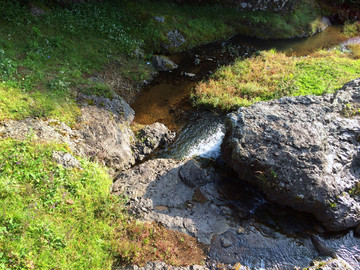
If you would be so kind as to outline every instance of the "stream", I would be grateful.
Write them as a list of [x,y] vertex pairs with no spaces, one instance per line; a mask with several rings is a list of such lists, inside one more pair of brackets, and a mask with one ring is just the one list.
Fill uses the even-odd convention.
[[[313,260],[323,260],[332,256],[344,259],[353,269],[360,269],[360,239],[355,237],[353,231],[330,235],[323,231],[320,224],[311,216],[267,201],[264,195],[248,184],[238,180],[236,175],[223,167],[221,163],[220,148],[225,131],[224,124],[225,115],[193,108],[189,100],[191,89],[201,80],[208,77],[218,67],[230,63],[238,57],[246,57],[259,50],[275,49],[289,54],[306,55],[320,48],[329,48],[346,41],[340,32],[340,26],[331,26],[324,31],[312,37],[287,40],[261,40],[239,36],[235,36],[225,41],[205,45],[177,54],[168,57],[180,67],[170,72],[161,72],[150,84],[145,87],[139,97],[131,106],[136,112],[134,123],[144,125],[160,122],[172,130],[177,132],[176,140],[165,149],[158,150],[151,158],[172,158],[179,159],[185,157],[199,156],[206,159],[217,160],[217,169],[222,176],[222,182],[217,184],[217,206],[229,209],[229,213],[226,217],[230,229],[220,236],[214,237],[209,250],[209,264],[215,265],[220,262],[231,266],[238,262],[252,269],[294,269],[294,266],[302,267],[308,267]],[[222,242],[224,237],[238,243],[230,248],[222,249]]]

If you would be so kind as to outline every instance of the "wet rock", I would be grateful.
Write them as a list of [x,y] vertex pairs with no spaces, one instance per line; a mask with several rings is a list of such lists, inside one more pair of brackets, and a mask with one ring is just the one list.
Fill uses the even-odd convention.
[[227,120],[227,132],[222,147],[224,160],[237,172],[240,177],[256,186],[266,194],[269,199],[283,205],[287,205],[296,209],[314,214],[327,230],[336,231],[357,226],[360,222],[360,197],[355,195],[360,176],[359,155],[360,147],[357,138],[360,131],[360,117],[345,118],[342,113],[348,104],[360,103],[360,78],[346,84],[343,89],[332,95],[316,96],[286,97],[273,101],[257,103],[247,108],[241,108],[235,113],[229,114]]
[[[171,229],[177,230],[188,234],[197,237],[199,241],[206,244],[210,244],[213,235],[225,232],[229,227],[226,222],[222,208],[215,205],[214,200],[215,195],[209,196],[208,193],[212,184],[204,182],[200,189],[204,195],[208,200],[205,202],[192,201],[196,188],[191,188],[181,180],[179,171],[183,170],[183,174],[190,175],[190,172],[184,172],[187,168],[191,170],[192,166],[182,167],[190,160],[179,161],[173,160],[157,159],[148,161],[122,173],[115,179],[112,188],[113,194],[124,194],[130,198],[130,208],[132,212],[142,219],[148,221],[156,221]],[[213,172],[204,169],[204,174],[216,180],[216,176],[211,176]],[[214,193],[217,189],[212,189]]]
[[57,151],[54,151],[52,155],[53,159],[59,164],[68,169],[79,168],[81,168],[81,165],[79,161],[69,153]]
[[170,71],[177,68],[179,66],[165,56],[158,55],[154,55],[152,58],[152,62],[154,67],[157,71]]
[[[246,231],[242,234],[238,234],[235,228],[231,228],[221,235],[215,236],[209,251],[210,262],[214,261],[226,264],[235,264],[238,262],[242,265],[242,269],[247,269],[246,266],[250,269],[272,269],[293,270],[295,266],[303,267],[308,266],[312,259],[319,255],[312,245],[311,239],[292,237],[270,229],[263,225],[253,222],[246,221],[241,225]],[[225,248],[223,245],[223,239],[227,239],[231,244]]]
[[157,122],[153,124],[145,127],[139,131],[138,136],[138,140],[134,146],[133,149],[137,160],[142,160],[145,156],[149,154],[155,149],[159,147],[164,147],[175,139],[175,132],[171,132],[164,124]]

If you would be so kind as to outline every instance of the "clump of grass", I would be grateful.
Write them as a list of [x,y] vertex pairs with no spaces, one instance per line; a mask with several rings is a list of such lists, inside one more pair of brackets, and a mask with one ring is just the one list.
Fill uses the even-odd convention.
[[319,51],[308,56],[299,58],[285,55],[285,54],[273,51],[268,51],[262,52],[258,55],[244,60],[240,59],[231,65],[223,67],[216,71],[212,77],[207,81],[202,82],[197,85],[191,96],[195,105],[200,106],[204,106],[212,109],[228,111],[237,109],[237,108],[250,105],[255,102],[277,98],[287,95],[306,95],[311,94],[320,95],[324,93],[332,92],[339,88],[346,82],[359,76],[360,72],[360,60],[354,56],[355,52],[346,53],[335,50],[329,51]]
[[343,27],[342,30],[343,33],[347,38],[359,36],[360,32],[360,22],[358,21],[354,22],[346,22]]
[[[122,263],[142,262],[146,259],[152,260],[161,259],[169,263],[184,264],[190,256],[185,252],[179,255],[172,252],[178,242],[175,238],[162,236],[171,235],[164,228],[157,225],[144,225],[132,219],[125,211],[125,201],[119,197],[111,195],[109,191],[112,182],[104,167],[77,156],[82,168],[67,169],[54,162],[51,154],[55,151],[68,152],[67,146],[51,143],[41,144],[30,141],[19,141],[8,139],[0,142],[0,269],[111,269],[112,265],[120,258]],[[196,245],[196,240],[186,238],[188,243],[184,251],[189,252],[202,252]],[[200,263],[199,256],[191,263]],[[137,246],[137,240],[141,240],[141,246]]]

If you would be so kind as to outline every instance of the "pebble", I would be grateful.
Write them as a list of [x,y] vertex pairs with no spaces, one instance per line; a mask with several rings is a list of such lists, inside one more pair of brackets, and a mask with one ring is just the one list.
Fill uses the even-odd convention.
[[221,245],[225,248],[226,248],[232,245],[231,240],[230,242],[227,238],[223,237],[219,240],[221,241]]

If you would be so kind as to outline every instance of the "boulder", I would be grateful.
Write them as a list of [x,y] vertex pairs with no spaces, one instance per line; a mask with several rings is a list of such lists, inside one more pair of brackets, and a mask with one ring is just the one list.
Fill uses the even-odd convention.
[[145,156],[150,154],[154,150],[159,147],[163,147],[175,139],[175,132],[170,131],[164,124],[156,122],[156,123],[150,125],[145,127],[139,131],[137,141],[133,147],[133,151],[135,155],[137,160],[141,160],[145,158]]
[[266,194],[269,199],[283,205],[289,206],[295,209],[311,213],[321,222],[327,230],[338,231],[357,226],[360,222],[360,200],[359,196],[360,166],[360,119],[356,110],[349,114],[352,108],[356,108],[360,102],[360,78],[348,83],[336,93],[322,96],[311,96],[285,97],[278,100],[257,103],[247,108],[241,108],[236,112],[228,115],[226,125],[227,131],[222,146],[223,157],[226,163],[232,167],[241,178],[253,184]]
[[[39,141],[54,141],[65,144],[77,155],[89,156],[95,158],[115,170],[121,170],[129,167],[135,163],[135,156],[132,150],[134,135],[128,126],[134,117],[134,112],[128,104],[120,97],[116,96],[112,99],[102,97],[81,95],[78,98],[81,110],[81,115],[76,123],[64,123],[57,120],[51,119],[46,120],[29,118],[17,121],[9,120],[0,125],[0,138],[12,138],[22,140],[27,139],[31,139]],[[63,156],[58,153],[53,156],[57,162],[61,163],[66,167],[75,165],[69,156]]]
[[168,58],[165,56],[155,55],[152,57],[152,61],[154,68],[158,71],[169,71],[177,68],[179,66],[176,64]]

